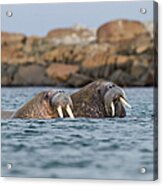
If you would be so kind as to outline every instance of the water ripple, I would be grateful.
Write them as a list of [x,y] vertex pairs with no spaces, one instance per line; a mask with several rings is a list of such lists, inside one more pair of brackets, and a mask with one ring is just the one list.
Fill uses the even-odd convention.
[[[153,109],[152,102],[153,98],[152,89],[146,88],[138,89],[132,88],[134,89],[126,89],[127,94],[133,109],[127,111],[127,117],[123,118],[88,119],[86,118],[77,118],[73,120],[69,118],[47,120],[25,119],[14,119],[2,120],[1,124],[2,128],[2,176],[41,177],[66,178],[88,178],[111,179],[141,179],[148,180],[153,178],[153,132],[154,128],[153,123]],[[14,88],[11,90],[7,88],[2,88],[2,108],[5,110],[10,109],[10,110],[18,108],[21,104],[25,102],[36,93],[44,89],[45,88],[26,88],[22,89],[18,88]],[[145,175],[141,175],[138,170],[143,166],[146,167],[148,171]],[[6,166],[8,162],[13,163],[13,169],[9,172]],[[67,91],[72,91],[68,89]]]

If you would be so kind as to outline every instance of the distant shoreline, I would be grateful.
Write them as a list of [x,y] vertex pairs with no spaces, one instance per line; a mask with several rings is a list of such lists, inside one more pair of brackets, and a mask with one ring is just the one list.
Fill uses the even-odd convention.
[[28,37],[24,34],[3,32],[1,33],[2,37],[2,64],[1,66],[2,76],[1,80],[2,86],[37,86],[41,85],[46,86],[55,86],[78,87],[82,87],[91,82],[97,79],[103,79],[111,81],[123,87],[153,86],[155,83],[155,66],[157,66],[157,46],[154,47],[153,22],[143,22],[120,19],[107,22],[104,24],[99,26],[97,30],[90,29],[78,24],[73,27],[67,28],[57,28],[49,31],[45,37],[33,36]]

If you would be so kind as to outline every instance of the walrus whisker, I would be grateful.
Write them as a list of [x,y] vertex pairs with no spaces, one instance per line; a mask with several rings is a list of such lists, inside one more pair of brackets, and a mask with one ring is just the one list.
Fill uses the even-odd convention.
[[72,111],[69,104],[68,106],[67,104],[66,109],[66,110],[68,114],[70,117],[70,118],[74,119],[74,116]]
[[120,97],[120,99],[121,103],[129,108],[132,108],[130,104],[122,97]]
[[113,118],[115,115],[115,107],[113,101],[111,103],[111,109]]
[[63,118],[63,114],[62,107],[59,105],[57,109],[58,113],[60,118]]

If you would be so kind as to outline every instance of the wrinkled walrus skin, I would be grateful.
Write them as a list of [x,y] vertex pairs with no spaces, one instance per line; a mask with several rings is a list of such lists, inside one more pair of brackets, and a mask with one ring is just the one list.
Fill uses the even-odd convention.
[[[120,98],[118,97],[121,96],[125,98],[125,94],[123,90],[115,84],[111,82],[108,82],[104,80],[98,80],[94,82],[87,85],[75,93],[71,95],[71,96],[73,103],[73,112],[76,118],[77,117],[100,118],[108,117],[114,117],[116,116],[121,117],[125,117],[126,116],[126,112],[124,108],[124,107],[120,101],[116,101]],[[115,112],[114,116],[112,116],[111,110],[110,106],[112,101],[114,102],[115,106]]]
[[[48,119],[61,117],[60,114],[57,109],[59,107],[57,106],[62,106],[62,108],[67,117],[68,117],[67,113],[65,112],[66,108],[64,108],[68,105],[69,105],[71,109],[72,105],[72,104],[71,100],[68,95],[66,95],[63,91],[59,91],[49,90],[50,91],[45,91],[41,92],[38,94],[32,99],[15,112],[11,117],[14,118],[29,118]],[[58,101],[59,99],[59,103]],[[58,99],[55,99],[56,98]]]
[[42,92],[38,94],[28,102],[16,111],[11,117],[14,118],[36,118],[40,119],[45,118],[45,119],[56,118],[58,117],[57,112],[53,111],[50,105],[49,99],[48,96],[48,92]]
[[73,112],[76,118],[77,117],[81,117],[96,118],[102,118],[107,117],[106,112],[104,106],[102,95],[99,92],[99,88],[102,86],[103,82],[104,81],[96,81],[98,82],[94,82],[84,87],[75,93],[71,95],[71,98],[73,102]]
[[103,80],[98,80],[87,85],[71,95],[67,95],[64,91],[58,91],[52,90],[48,91],[44,91],[38,94],[34,97],[28,102],[16,111],[10,118],[19,118],[26,119],[24,118],[47,119],[55,118],[62,117],[60,118],[67,117],[75,118],[78,117],[95,118],[116,117],[114,116],[121,117],[126,117],[126,112],[123,104],[128,104],[125,95],[124,91],[114,83]]

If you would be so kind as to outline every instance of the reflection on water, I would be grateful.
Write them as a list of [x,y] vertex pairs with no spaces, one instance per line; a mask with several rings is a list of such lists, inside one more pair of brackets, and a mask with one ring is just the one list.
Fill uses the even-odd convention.
[[[2,120],[2,176],[29,177],[41,177],[64,178],[85,178],[108,179],[130,179],[153,180],[153,93],[153,88],[130,88],[126,90],[129,101],[133,108],[131,110],[127,110],[127,118],[116,118],[94,119],[78,118],[74,120],[69,118],[48,120],[38,120],[34,119],[24,120],[19,119],[9,120]],[[2,88],[2,110],[14,110],[31,98],[36,93],[46,88]],[[140,173],[140,167],[145,167],[148,171],[144,174]],[[11,170],[7,170],[7,163],[12,163],[13,165]],[[70,89],[65,90],[70,92],[76,90]]]

